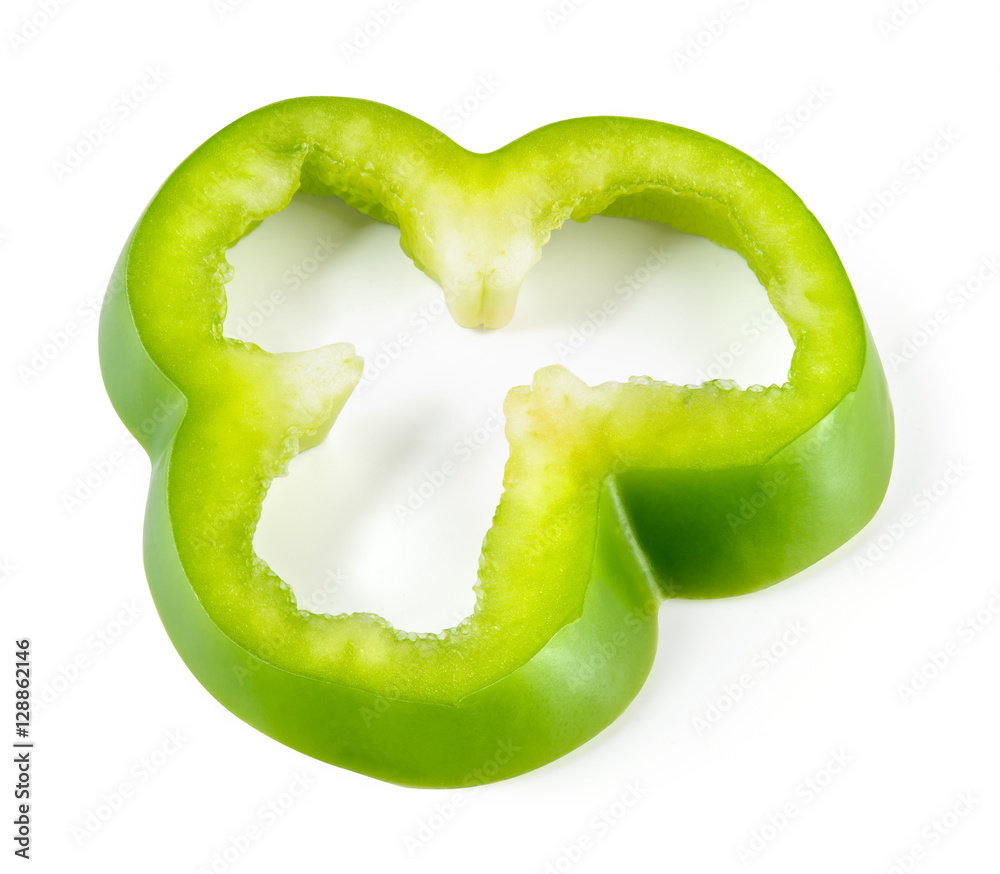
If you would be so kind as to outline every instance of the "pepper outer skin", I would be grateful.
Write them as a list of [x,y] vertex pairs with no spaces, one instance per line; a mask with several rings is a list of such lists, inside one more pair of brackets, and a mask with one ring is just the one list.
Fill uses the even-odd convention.
[[[525,773],[572,751],[611,723],[639,692],[655,656],[657,607],[667,597],[712,598],[752,592],[787,578],[844,544],[872,518],[887,488],[893,454],[893,418],[883,369],[842,264],[820,224],[782,180],[747,155],[705,135],[656,121],[609,117],[556,121],[488,154],[470,153],[430,126],[389,106],[350,98],[316,97],[283,101],[248,114],[209,139],[173,173],[138,220],[114,271],[101,315],[99,346],[104,381],[117,413],[150,455],[152,467],[144,528],[144,563],[154,601],[177,652],[208,691],[243,721],[310,756],[393,783],[424,787],[472,786]],[[473,615],[438,635],[406,633],[371,614],[317,615],[298,609],[292,591],[253,551],[253,536],[268,485],[297,453],[322,440],[360,377],[362,364],[348,343],[280,355],[223,335],[228,249],[298,192],[334,196],[401,230],[401,247],[439,284],[458,325],[500,327],[512,317],[519,285],[554,228],[599,214],[656,220],[738,251],[758,277],[796,345],[786,384],[742,389],[726,380],[685,387],[644,377],[588,387],[559,365],[541,369],[531,384],[510,390],[504,407],[510,452],[495,520],[483,543]]]

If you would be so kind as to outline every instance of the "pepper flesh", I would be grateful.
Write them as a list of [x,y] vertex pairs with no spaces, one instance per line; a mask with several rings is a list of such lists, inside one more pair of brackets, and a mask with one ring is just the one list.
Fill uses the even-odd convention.
[[[657,607],[665,597],[717,597],[754,591],[802,570],[850,538],[868,522],[884,496],[892,461],[893,423],[884,374],[843,266],[821,226],[787,185],[747,155],[707,136],[656,121],[586,117],[545,126],[489,154],[471,153],[422,121],[380,104],[347,98],[299,98],[251,112],[209,139],[172,174],[142,215],[115,269],[101,316],[100,351],[105,384],[117,411],[153,460],[143,539],[146,569],[156,607],[177,650],[201,683],[230,710],[265,733],[314,757],[406,786],[456,786],[502,779],[536,768],[579,746],[613,721],[640,689],[655,655]],[[459,325],[498,327],[510,320],[519,286],[554,228],[598,214],[654,219],[738,251],[756,274],[795,343],[787,384],[742,390],[725,380],[686,387],[644,378],[589,387],[558,365],[541,369],[530,386],[511,389],[504,406],[510,452],[494,522],[484,541],[473,615],[439,635],[407,634],[372,614],[318,615],[298,610],[292,590],[253,551],[253,536],[268,485],[296,453],[322,440],[360,377],[362,363],[347,343],[280,355],[224,336],[226,251],[299,192],[337,196],[370,216],[399,226],[402,249],[443,288],[450,311]],[[768,499],[751,515],[739,511],[762,488]]]

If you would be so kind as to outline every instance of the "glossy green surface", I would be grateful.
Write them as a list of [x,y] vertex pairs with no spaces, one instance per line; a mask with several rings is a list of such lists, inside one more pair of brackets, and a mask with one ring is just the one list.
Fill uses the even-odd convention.
[[[657,606],[665,596],[714,597],[753,591],[798,571],[846,541],[868,521],[884,494],[892,462],[892,418],[884,376],[844,269],[820,224],[777,177],[737,150],[697,133],[657,122],[612,118],[578,119],[544,127],[491,154],[471,154],[419,120],[379,104],[342,98],[305,98],[268,106],[239,120],[205,143],[174,172],[143,214],[118,263],[102,313],[99,350],[107,390],[124,422],[149,451],[153,467],[145,530],[146,573],[165,628],[194,675],[229,709],[265,733],[318,758],[393,782],[421,786],[457,786],[506,778],[542,765],[584,743],[619,715],[647,677],[655,646]],[[362,364],[348,344],[279,355],[224,337],[226,250],[299,191],[341,197],[367,214],[400,226],[402,248],[440,285],[459,325],[498,327],[510,320],[521,281],[555,227],[599,213],[655,219],[738,250],[764,285],[797,346],[786,385],[745,389],[719,382],[691,388],[643,378],[588,387],[557,365],[538,371],[531,387],[512,388],[504,404],[510,453],[495,521],[483,544],[474,614],[440,635],[406,634],[373,614],[317,615],[298,610],[292,592],[253,551],[253,535],[268,485],[296,453],[322,439],[359,378]]]

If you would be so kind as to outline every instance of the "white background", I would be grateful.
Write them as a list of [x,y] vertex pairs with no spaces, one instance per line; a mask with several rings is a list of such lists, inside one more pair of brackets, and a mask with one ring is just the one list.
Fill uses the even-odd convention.
[[[1000,793],[997,669],[1000,658],[1000,580],[995,561],[998,473],[995,359],[998,232],[996,5],[984,1],[808,4],[791,0],[473,4],[439,0],[357,3],[180,0],[175,3],[11,1],[0,16],[0,241],[4,480],[0,537],[0,645],[12,743],[14,639],[30,636],[34,671],[33,862],[38,871],[594,871],[941,872],[994,870]],[[164,178],[198,144],[238,115],[275,100],[310,93],[379,99],[436,124],[469,149],[488,151],[550,120],[593,114],[636,115],[692,127],[759,155],[805,199],[840,250],[886,364],[897,420],[897,456],[890,490],[876,519],[856,539],[798,577],[758,594],[724,601],[664,604],[657,664],[636,701],[610,729],[568,757],[521,778],[467,792],[402,789],[309,759],[254,731],[219,706],[184,668],[159,624],[144,581],[139,544],[149,462],[127,437],[105,396],[97,363],[96,307],[130,227]],[[350,401],[326,446],[300,457],[267,500],[257,548],[294,586],[326,609],[378,611],[406,629],[445,628],[470,609],[478,548],[496,503],[506,446],[490,413],[538,367],[560,360],[590,383],[645,373],[680,383],[719,375],[747,383],[782,381],[792,346],[745,266],[732,254],[645,223],[603,219],[557,232],[525,285],[515,321],[502,332],[463,332],[441,315],[418,334],[416,314],[440,293],[398,250],[396,229],[301,198],[234,251],[230,330],[276,288],[287,298],[252,339],[273,350],[349,340],[371,361],[405,329],[416,339]],[[671,257],[588,343],[567,355],[567,341],[659,245]],[[468,436],[477,449],[420,510],[402,521],[394,510]],[[283,273],[305,264],[316,269],[294,295]],[[0,791],[0,821],[12,822],[11,788]],[[334,249],[321,263],[305,261],[326,238]],[[903,695],[915,672],[933,676],[918,692]],[[366,45],[355,29],[389,20]],[[732,683],[751,678],[736,702]],[[754,318],[769,329],[752,339]]]

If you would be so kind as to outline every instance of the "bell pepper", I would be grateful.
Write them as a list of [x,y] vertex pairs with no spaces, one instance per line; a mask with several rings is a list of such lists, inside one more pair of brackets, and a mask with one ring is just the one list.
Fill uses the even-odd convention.
[[[152,595],[172,643],[197,679],[229,710],[271,737],[318,759],[398,784],[428,787],[466,786],[511,777],[546,764],[592,738],[620,714],[643,685],[655,653],[657,610],[666,597],[713,598],[755,591],[795,574],[847,541],[872,518],[887,488],[893,452],[893,420],[883,369],[842,263],[818,221],[781,179],[745,154],[703,134],[656,121],[614,117],[574,119],[547,125],[489,154],[468,152],[433,127],[390,107],[358,99],[315,97],[283,101],[250,113],[211,137],[178,167],[144,210],[116,265],[102,310],[99,344],[103,377],[116,411],[152,458],[143,557]],[[494,522],[483,543],[473,614],[440,634],[406,633],[373,614],[319,615],[298,608],[294,593],[253,550],[254,532],[269,484],[297,453],[322,441],[359,379],[363,364],[348,343],[279,355],[223,335],[229,248],[298,193],[339,197],[370,217],[399,226],[401,247],[441,288],[458,325],[500,327],[510,320],[521,281],[555,228],[599,214],[655,220],[741,253],[769,295],[796,345],[786,384],[743,388],[723,379],[687,387],[643,376],[589,387],[561,366],[546,367],[507,395],[504,408],[510,452]]]

